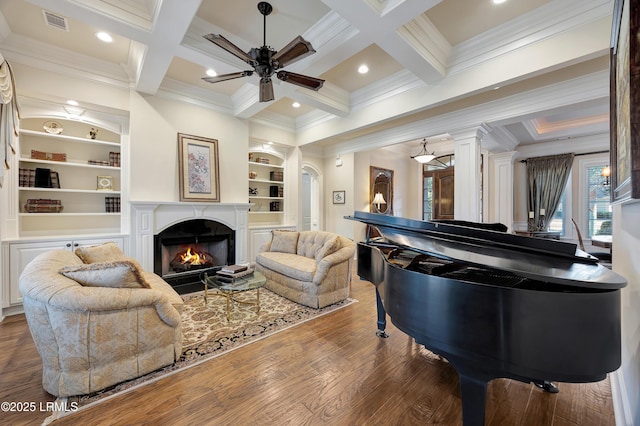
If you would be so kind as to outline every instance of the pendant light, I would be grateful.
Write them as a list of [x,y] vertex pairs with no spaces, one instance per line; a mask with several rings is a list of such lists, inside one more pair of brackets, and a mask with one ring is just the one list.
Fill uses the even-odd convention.
[[422,150],[416,155],[410,158],[414,159],[420,163],[427,163],[434,159],[435,157],[434,152],[430,153],[427,152],[426,147],[427,142],[425,137],[422,143]]

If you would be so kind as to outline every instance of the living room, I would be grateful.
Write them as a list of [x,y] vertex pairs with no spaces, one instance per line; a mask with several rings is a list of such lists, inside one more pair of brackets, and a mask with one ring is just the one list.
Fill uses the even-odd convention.
[[[417,154],[425,137],[428,151],[456,157],[455,219],[505,223],[511,231],[526,229],[528,217],[525,165],[520,160],[548,154],[575,153],[574,170],[583,170],[586,163],[609,164],[609,50],[614,1],[537,1],[525,11],[477,32],[486,34],[438,56],[432,44],[408,60],[400,50],[404,38],[389,31],[397,22],[379,29],[384,36],[374,34],[376,20],[370,17],[368,29],[357,17],[372,8],[388,20],[437,19],[449,8],[460,11],[462,2],[446,1],[418,6],[388,0],[365,2],[352,9],[338,1],[308,1],[309,18],[291,2],[272,2],[275,11],[266,18],[268,44],[279,47],[296,36],[283,31],[287,24],[277,20],[289,10],[300,14],[301,35],[311,40],[317,52],[289,69],[309,75],[326,77],[327,83],[317,93],[274,81],[275,99],[272,109],[257,100],[257,77],[212,84],[199,81],[201,76],[177,77],[178,70],[217,65],[219,73],[242,71],[242,64],[201,36],[216,31],[233,41],[250,40],[249,46],[262,44],[263,21],[254,2],[241,2],[224,18],[206,15],[223,7],[217,2],[156,3],[150,30],[139,30],[147,24],[125,24],[111,11],[65,1],[53,3],[38,0],[0,3],[4,19],[0,52],[12,67],[23,118],[68,119],[70,98],[78,102],[86,124],[101,124],[121,134],[123,162],[121,195],[124,204],[117,234],[125,239],[128,252],[148,267],[151,261],[136,246],[133,203],[180,203],[178,133],[216,139],[218,148],[220,204],[247,204],[248,152],[274,152],[284,159],[285,189],[282,214],[250,215],[254,228],[301,227],[303,214],[303,196],[302,170],[315,170],[318,188],[318,228],[359,241],[365,238],[365,227],[343,217],[370,208],[370,165],[394,170],[393,215],[422,219],[422,168],[410,157]],[[640,324],[637,314],[640,272],[633,256],[640,242],[639,204],[629,200],[612,205],[613,270],[626,278],[629,285],[622,291],[623,361],[621,369],[611,375],[617,421],[631,425],[640,418],[638,331]],[[45,28],[41,8],[69,18],[72,35],[76,24],[107,30],[128,41],[125,60],[108,61],[54,42],[58,29],[40,29],[37,38],[15,23],[23,5],[37,15],[37,25]],[[372,44],[379,44],[394,62],[403,64],[389,76],[350,92],[334,83],[344,71],[333,57],[362,51]],[[17,162],[14,156],[12,169],[5,170],[0,215],[3,259],[8,258],[8,244],[33,241],[21,233],[19,220],[11,204],[17,187],[10,184]],[[577,240],[570,220],[583,214],[581,173],[573,173],[568,188],[572,195],[562,223],[566,240]],[[9,264],[2,260],[2,316],[16,313],[9,294]],[[532,40],[515,49],[520,40],[512,35],[506,48],[494,40],[529,23]],[[249,223],[242,253],[250,261],[263,235],[250,229]],[[304,113],[281,113],[293,99],[300,99]],[[474,20],[474,9],[460,15],[454,26],[464,27]],[[582,120],[581,133],[569,133],[562,125]],[[334,203],[333,191],[345,191],[344,203]],[[334,33],[316,24],[335,23]],[[493,48],[481,48],[478,44],[490,40]],[[480,57],[473,60],[472,49],[478,49]],[[252,28],[253,34],[242,31],[243,26]],[[542,23],[553,20],[552,30]]]

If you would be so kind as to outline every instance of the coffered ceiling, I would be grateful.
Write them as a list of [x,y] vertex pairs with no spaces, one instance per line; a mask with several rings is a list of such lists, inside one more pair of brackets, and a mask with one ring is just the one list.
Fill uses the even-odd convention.
[[[266,32],[255,0],[0,0],[0,52],[9,60],[121,87],[131,87],[142,93],[187,99],[241,118],[266,122],[298,133],[324,125],[319,137],[305,136],[300,144],[316,145],[327,152],[349,140],[428,116],[445,107],[460,108],[502,97],[511,90],[522,90],[557,83],[569,72],[579,78],[581,73],[607,71],[607,39],[588,43],[601,48],[580,50],[558,45],[543,57],[527,57],[518,63],[518,50],[562,38],[564,32],[577,32],[611,17],[612,0],[510,0],[496,5],[490,0],[270,0],[274,10],[266,19]],[[201,37],[209,33],[221,34],[244,51],[261,46],[265,35],[267,44],[277,51],[299,34],[312,43],[316,53],[285,68],[290,71],[327,80],[318,93],[274,79],[275,101],[259,103],[257,75],[212,84],[202,81],[208,68],[220,75],[248,69],[245,63]],[[594,96],[593,100],[508,118],[494,124],[513,141],[513,146],[606,132],[608,127],[608,103],[604,96]],[[497,69],[486,64],[514,53],[508,66]],[[115,40],[105,44],[94,37],[97,31],[108,31]],[[485,82],[474,83],[460,76],[473,75],[475,69]],[[548,67],[532,70],[527,61],[549,62]],[[390,108],[384,103],[402,98],[401,108]],[[366,63],[369,73],[358,74],[358,67]],[[440,138],[445,131],[425,135]],[[401,97],[416,93],[408,103]],[[376,105],[384,105],[385,111],[376,111]],[[294,100],[301,104],[299,108],[292,107]],[[368,120],[358,115],[381,118]]]

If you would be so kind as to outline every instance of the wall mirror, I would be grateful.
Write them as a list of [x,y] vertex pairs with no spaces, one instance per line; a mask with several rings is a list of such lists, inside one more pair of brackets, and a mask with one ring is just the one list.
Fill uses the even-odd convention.
[[370,166],[370,194],[371,212],[389,215],[393,215],[393,170],[385,169],[373,166]]

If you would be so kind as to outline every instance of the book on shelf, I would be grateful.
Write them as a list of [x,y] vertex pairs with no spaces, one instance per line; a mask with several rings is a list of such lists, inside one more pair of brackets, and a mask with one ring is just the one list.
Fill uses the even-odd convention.
[[109,152],[109,165],[113,167],[120,167],[120,162],[121,154],[118,152]]
[[110,213],[119,213],[121,210],[121,206],[120,197],[118,196],[111,196],[109,197],[105,197],[105,212]]
[[[36,187],[36,169],[19,168],[19,187]],[[58,172],[53,171],[49,171],[50,177],[50,182],[51,186],[46,186],[44,187],[56,188],[60,189],[60,181]],[[40,178],[42,181],[46,181],[46,177],[44,180],[41,175]],[[48,169],[40,169],[43,170],[50,170]]]

